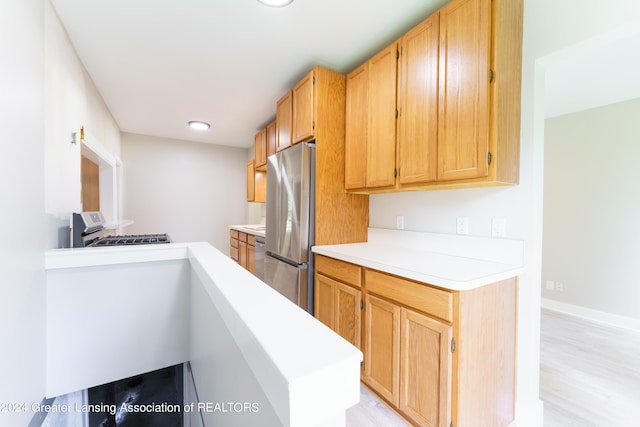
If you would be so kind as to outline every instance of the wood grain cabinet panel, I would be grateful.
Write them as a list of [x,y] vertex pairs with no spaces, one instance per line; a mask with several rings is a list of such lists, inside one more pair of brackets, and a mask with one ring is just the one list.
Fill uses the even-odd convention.
[[436,13],[403,36],[400,42],[400,52],[398,78],[398,122],[397,133],[399,181],[400,186],[432,182],[437,180],[438,142],[438,68],[439,36],[439,14]]
[[255,169],[261,171],[266,171],[267,151],[267,128],[264,128],[257,133],[254,138],[254,151]]
[[276,153],[276,142],[277,138],[276,127],[276,120],[268,124],[266,128],[266,149],[267,151],[266,156],[267,158],[272,155]]
[[448,324],[441,322],[402,307],[400,314],[401,331],[400,358],[400,386],[399,407],[412,421],[422,426],[447,426],[450,419],[451,399],[451,363],[452,359],[450,348],[452,329]]
[[440,10],[440,94],[438,148],[438,179],[442,181],[484,177],[488,175],[490,87],[491,19],[491,0],[454,0]]
[[362,293],[360,289],[361,283],[361,267],[322,256],[316,254],[316,260],[314,306],[314,316],[345,339],[356,347],[361,348],[361,315]]
[[369,62],[369,104],[367,150],[366,164],[367,168],[367,179],[366,184],[368,188],[393,186],[395,181],[395,163],[396,105],[397,55],[397,43],[393,43],[373,57]]
[[369,63],[367,62],[348,74],[346,85],[346,126],[345,149],[345,189],[356,189],[366,187],[367,173],[366,163],[367,155],[368,121],[369,101],[368,97],[369,75]]
[[368,293],[365,298],[365,305],[366,321],[364,343],[364,356],[365,360],[363,380],[382,397],[397,407],[399,403],[399,374],[400,352],[400,307]]
[[[345,187],[347,191],[366,194],[406,190],[488,186],[518,184],[519,175],[523,0],[496,1],[488,0],[452,0],[437,12],[406,33],[398,42],[397,74],[391,73],[390,56],[381,51],[350,74],[347,108],[347,146]],[[388,102],[393,85],[397,85],[396,104],[397,120],[388,121]],[[366,136],[362,124],[362,115],[367,114]],[[365,69],[369,83],[365,91],[360,80],[365,80]],[[386,135],[395,125],[396,133],[391,139]],[[366,181],[362,184],[362,167],[365,171]],[[366,158],[361,152],[366,144]]]
[[276,151],[280,151],[292,145],[292,94],[290,90],[277,102],[276,109]]
[[314,138],[315,119],[314,108],[314,96],[315,70],[312,70],[292,88],[293,125],[293,132],[292,145],[304,141],[308,141]]

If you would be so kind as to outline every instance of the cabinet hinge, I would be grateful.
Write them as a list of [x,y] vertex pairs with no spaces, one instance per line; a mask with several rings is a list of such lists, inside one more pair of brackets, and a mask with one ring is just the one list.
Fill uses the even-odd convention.
[[315,121],[312,121],[312,129],[315,129]]
[[494,79],[494,72],[491,68],[489,71],[489,82],[492,83]]
[[397,48],[396,53],[396,60],[398,60],[400,55],[400,52]]
[[314,75],[312,78],[312,84],[314,84],[315,86],[316,80],[315,76]]
[[362,299],[360,301],[360,309],[363,310],[364,310],[364,303]]
[[399,115],[399,110],[397,109],[395,109],[395,118],[397,119]]
[[395,168],[394,169],[394,178],[397,178],[399,171],[399,169]]
[[451,351],[452,353],[455,352],[456,344],[455,340],[453,337],[451,340]]
[[490,152],[488,152],[488,163],[490,166],[492,159],[492,153]]

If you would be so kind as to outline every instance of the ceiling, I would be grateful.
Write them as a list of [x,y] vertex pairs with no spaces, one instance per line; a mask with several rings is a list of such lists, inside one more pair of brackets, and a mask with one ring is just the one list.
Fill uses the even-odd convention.
[[[322,65],[343,73],[347,73],[443,5],[448,0],[296,0],[286,8],[269,8],[253,0],[51,0],[79,56],[122,131],[126,132],[239,147],[251,147],[255,133],[274,118],[276,101],[315,65]],[[201,120],[211,123],[211,129],[204,132],[192,131],[187,125],[188,120]]]

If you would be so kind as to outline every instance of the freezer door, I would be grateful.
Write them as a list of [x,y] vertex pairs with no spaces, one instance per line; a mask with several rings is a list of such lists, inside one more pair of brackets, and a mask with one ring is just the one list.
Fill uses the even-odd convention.
[[301,264],[308,262],[308,254],[310,223],[310,193],[312,180],[310,160],[311,156],[310,149],[304,144],[297,144],[273,155],[268,158],[267,167],[266,239],[266,251],[288,260],[295,264]]
[[308,312],[307,302],[308,294],[308,270],[306,264],[294,266],[265,254],[264,269],[265,267],[265,277],[264,281],[270,286],[284,296]]

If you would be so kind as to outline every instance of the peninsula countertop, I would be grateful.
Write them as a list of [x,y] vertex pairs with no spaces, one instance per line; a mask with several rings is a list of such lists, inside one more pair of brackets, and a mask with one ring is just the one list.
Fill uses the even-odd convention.
[[369,228],[368,242],[333,245],[313,246],[313,252],[322,255],[425,283],[446,289],[460,291],[468,290],[520,275],[523,265],[524,244],[521,240],[417,232]]

